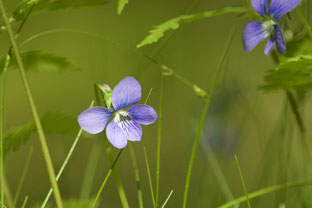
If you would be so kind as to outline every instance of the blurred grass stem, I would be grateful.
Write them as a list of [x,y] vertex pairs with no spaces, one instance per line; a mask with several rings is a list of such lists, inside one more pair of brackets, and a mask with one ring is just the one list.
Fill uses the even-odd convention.
[[39,116],[37,112],[35,104],[28,81],[26,75],[22,59],[18,48],[15,39],[6,11],[3,4],[2,0],[0,0],[0,8],[4,21],[7,31],[16,59],[21,76],[26,93],[31,110],[37,130],[42,150],[45,160],[46,163],[50,181],[52,186],[54,190],[54,194],[57,206],[57,207],[61,208],[63,207],[61,197],[55,176],[55,174],[47,143],[45,137],[44,133]]
[[222,68],[225,61],[226,55],[227,55],[234,36],[236,29],[232,32],[230,38],[226,44],[226,47],[218,67],[217,70],[212,79],[211,87],[210,87],[202,112],[198,128],[194,142],[191,155],[190,160],[188,167],[186,180],[184,192],[183,207],[184,208],[186,208],[187,202],[188,193],[191,175],[194,162],[196,156],[199,143],[199,142],[203,128],[205,121],[206,116],[210,103],[211,98],[218,78]]

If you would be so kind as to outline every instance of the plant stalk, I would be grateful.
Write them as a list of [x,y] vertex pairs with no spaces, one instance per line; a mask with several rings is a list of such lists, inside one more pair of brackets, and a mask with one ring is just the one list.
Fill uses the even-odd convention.
[[47,143],[45,137],[43,129],[36,108],[26,75],[23,63],[13,32],[5,9],[2,0],[0,0],[0,8],[8,34],[12,47],[16,57],[16,59],[21,76],[26,93],[31,110],[37,130],[43,153],[47,167],[47,169],[52,187],[54,191],[54,195],[56,202],[58,208],[62,208],[63,207],[61,197],[55,176],[55,174]]

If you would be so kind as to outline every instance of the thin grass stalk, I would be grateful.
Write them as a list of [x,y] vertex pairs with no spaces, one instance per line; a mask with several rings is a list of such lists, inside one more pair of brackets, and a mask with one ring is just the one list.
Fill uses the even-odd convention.
[[171,191],[166,199],[163,204],[161,208],[165,208],[165,207],[167,204],[173,193],[173,190],[171,190]]
[[193,146],[189,164],[188,167],[186,180],[184,192],[183,204],[183,208],[186,208],[187,202],[188,193],[191,176],[193,166],[194,162],[196,156],[200,138],[205,121],[206,116],[210,103],[211,98],[217,79],[218,78],[222,68],[225,61],[226,55],[227,55],[232,41],[236,30],[236,28],[231,35],[229,40],[226,45],[226,47],[216,72],[212,80],[211,86],[206,99],[205,102],[201,116],[198,128]]
[[244,179],[242,173],[238,160],[237,155],[235,155],[235,159],[236,163],[239,173],[243,187],[246,198],[247,204],[248,204],[248,208],[251,208],[249,199],[247,190]]
[[297,13],[298,13],[300,18],[303,23],[305,28],[306,28],[307,32],[311,39],[312,39],[312,33],[311,26],[310,26],[308,21],[305,17],[299,5],[296,9]]
[[24,183],[25,177],[29,167],[30,162],[32,157],[33,147],[31,147],[29,151],[29,153],[26,160],[22,174],[20,178],[19,184],[18,185],[17,190],[15,194],[13,202],[13,206],[11,207],[15,208],[23,185]]
[[1,201],[1,206],[2,208],[5,203],[4,198],[4,156],[3,151],[4,127],[4,105],[5,91],[5,87],[7,71],[10,60],[10,56],[8,54],[5,59],[5,61],[2,73],[1,91],[0,112],[0,182]]
[[148,177],[150,188],[151,195],[152,199],[153,207],[156,208],[156,204],[155,200],[153,187],[152,182],[150,171],[148,159],[146,151],[146,149],[144,146],[144,151],[146,166]]
[[11,44],[14,52],[23,83],[28,100],[30,107],[34,120],[37,130],[42,150],[46,164],[49,177],[52,186],[54,190],[54,195],[56,202],[58,208],[62,208],[63,207],[60,193],[56,179],[52,161],[47,144],[44,133],[38,113],[36,109],[36,107],[26,75],[23,62],[18,48],[17,45],[7,14],[3,4],[2,0],[0,0],[0,8],[4,21]]
[[21,208],[25,208],[28,201],[28,196],[26,196],[24,200]]
[[[73,144],[72,144],[70,149],[56,177],[56,181],[58,181],[60,178],[72,155],[79,141],[83,131],[80,127],[80,129],[76,137],[74,140]],[[53,190],[51,187],[48,193],[45,198],[45,199],[42,204],[41,207],[42,208],[46,207],[48,201],[53,191]],[[94,104],[94,101],[92,101],[90,105],[91,108]]]
[[89,199],[90,194],[92,187],[93,182],[96,171],[97,166],[101,151],[102,151],[102,149],[98,142],[95,142],[93,145],[87,164],[86,170],[82,185],[80,196],[80,200],[84,200]]
[[[306,182],[302,182],[285,184],[275,185],[270,187],[264,188],[254,192],[248,194],[248,198],[249,200],[271,193],[286,189],[302,187],[309,186],[311,186],[312,184],[311,180]],[[235,205],[247,201],[247,197],[246,196],[242,196],[242,197],[237,198],[218,207],[221,208],[230,208]]]
[[104,189],[106,183],[112,172],[115,166],[118,161],[119,158],[121,154],[124,149],[121,149],[118,154],[114,161],[114,162],[111,167],[106,176],[99,190],[92,206],[94,208],[96,207],[97,203],[98,200],[103,190],[103,187]]
[[161,141],[162,123],[162,119],[163,103],[164,85],[164,75],[162,75],[161,78],[160,97],[159,103],[158,118],[158,130],[157,149],[157,155],[156,174],[156,208],[158,207],[159,196],[159,192],[160,174],[160,157]]

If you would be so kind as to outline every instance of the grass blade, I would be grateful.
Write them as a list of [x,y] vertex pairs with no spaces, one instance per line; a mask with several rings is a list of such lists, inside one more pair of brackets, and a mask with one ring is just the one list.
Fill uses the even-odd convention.
[[241,180],[244,190],[248,206],[248,208],[251,208],[250,204],[247,190],[244,180],[241,170],[238,160],[236,155],[235,154],[235,159],[236,163],[240,176]]
[[[299,187],[310,186],[312,185],[312,182],[310,181],[306,182],[300,182],[296,183],[282,184],[269,187],[262,189],[259,190],[248,194],[248,198],[249,200],[260,196],[268,194],[274,192],[286,189]],[[237,204],[247,201],[247,197],[246,196],[242,196],[242,197],[237,198],[227,203],[220,206],[218,207],[221,208],[229,208]]]
[[25,176],[28,170],[29,166],[32,156],[33,148],[31,147],[25,164],[22,174],[20,178],[19,185],[18,185],[16,193],[14,197],[13,204],[13,208],[15,208],[16,204],[20,194],[22,187],[24,183]]
[[173,195],[173,190],[171,190],[171,191],[163,204],[161,208],[165,208],[165,207],[167,203],[171,197],[172,193]]
[[96,169],[100,155],[101,151],[101,146],[96,142],[95,144],[94,142],[88,161],[86,171],[83,181],[81,190],[80,197],[81,200],[85,200],[89,199],[90,194],[94,177],[96,172]]
[[205,102],[201,116],[200,121],[196,135],[192,150],[190,161],[188,167],[187,175],[186,180],[184,194],[183,204],[183,208],[186,208],[188,193],[191,175],[194,161],[196,156],[199,143],[199,142],[203,128],[205,121],[206,116],[210,103],[211,98],[217,79],[218,78],[222,68],[225,61],[225,58],[228,53],[230,45],[233,39],[236,29],[235,29],[231,35],[231,36],[227,44],[226,43],[226,48],[222,57],[221,61],[215,74],[212,80],[212,83]]
[[38,113],[36,107],[32,94],[25,71],[24,65],[18,48],[17,45],[13,31],[4,6],[2,0],[0,0],[0,8],[4,21],[11,44],[18,64],[20,73],[31,110],[37,129],[38,134],[41,145],[42,150],[46,164],[47,169],[50,181],[54,191],[55,200],[56,200],[57,207],[61,208],[63,207],[60,193],[56,179],[52,161],[49,151],[49,150],[44,133]]
[[144,146],[144,152],[146,164],[147,171],[149,182],[151,194],[153,205],[154,208],[156,208],[156,205],[154,195],[153,187],[151,177],[149,165],[148,159],[146,151],[146,149]]
[[135,176],[137,187],[137,191],[139,206],[139,208],[143,208],[143,199],[141,185],[139,173],[137,166],[137,164],[135,154],[133,147],[131,143],[127,144],[129,145],[130,151],[131,159],[133,166]]
[[113,170],[115,166],[118,161],[119,158],[121,154],[124,149],[121,149],[118,154],[114,161],[114,162],[111,167],[106,176],[99,190],[95,199],[92,207],[95,208],[98,200],[106,183]]
[[158,131],[157,148],[157,156],[156,173],[156,207],[158,207],[159,195],[159,191],[160,173],[160,156],[161,140],[162,122],[162,114],[163,102],[164,84],[164,75],[162,75],[161,80],[160,95],[158,115]]
[[28,201],[28,196],[26,196],[23,203],[21,208],[25,208]]
[[[70,149],[60,169],[56,177],[56,181],[58,181],[62,174],[68,162],[71,157],[73,152],[77,145],[79,141],[83,130],[80,127],[80,129]],[[49,199],[53,191],[53,190],[51,187],[46,197],[45,198],[44,202],[42,203],[41,208],[44,208],[46,206]],[[92,101],[90,105],[91,108],[94,104],[94,101]]]

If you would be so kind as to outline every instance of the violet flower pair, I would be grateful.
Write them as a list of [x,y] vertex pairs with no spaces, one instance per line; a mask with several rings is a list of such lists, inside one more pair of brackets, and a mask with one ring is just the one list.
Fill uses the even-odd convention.
[[295,8],[300,4],[301,0],[271,0],[269,7],[268,6],[268,0],[251,0],[251,3],[254,9],[264,18],[264,22],[251,22],[246,25],[243,32],[243,40],[246,52],[250,51],[261,41],[268,37],[270,37],[265,47],[265,54],[269,55],[275,44],[277,51],[281,54],[285,54],[286,50],[285,39],[283,35],[282,31],[278,23],[285,14],[289,12]]
[[154,123],[157,119],[157,113],[151,106],[145,105],[133,105],[141,101],[141,87],[137,80],[132,77],[126,77],[117,84],[113,90],[111,101],[114,109],[110,109],[102,107],[93,107],[86,110],[81,113],[78,118],[78,121],[82,129],[91,134],[96,134],[102,132],[106,127],[106,135],[111,144],[120,150],[126,146],[128,141],[140,141],[142,136],[142,129],[141,125],[148,125]]

